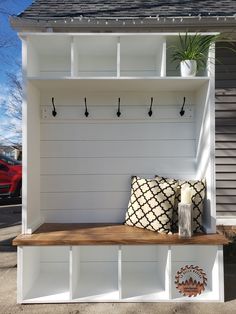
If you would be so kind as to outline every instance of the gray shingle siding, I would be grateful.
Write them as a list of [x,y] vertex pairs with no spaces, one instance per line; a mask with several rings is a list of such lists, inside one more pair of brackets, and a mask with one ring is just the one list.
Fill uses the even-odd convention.
[[215,1],[207,0],[200,0],[196,1],[192,0],[172,0],[168,1],[162,0],[116,0],[72,0],[68,1],[58,0],[37,0],[18,16],[19,17],[30,19],[49,19],[84,16],[90,18],[129,17],[142,18],[152,16],[168,17],[189,16],[189,15],[196,16],[200,14],[203,16],[233,16],[236,12],[236,0],[230,0]]
[[217,216],[236,216],[236,53],[227,49],[217,49],[218,47],[222,47],[222,43],[216,44],[216,57],[219,62],[216,63],[216,186]]

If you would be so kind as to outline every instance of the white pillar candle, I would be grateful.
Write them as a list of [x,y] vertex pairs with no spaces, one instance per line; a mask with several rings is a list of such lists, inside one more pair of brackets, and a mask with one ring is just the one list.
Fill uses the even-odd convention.
[[184,204],[191,204],[192,202],[192,195],[193,189],[187,186],[186,187],[182,187],[181,190],[181,203]]

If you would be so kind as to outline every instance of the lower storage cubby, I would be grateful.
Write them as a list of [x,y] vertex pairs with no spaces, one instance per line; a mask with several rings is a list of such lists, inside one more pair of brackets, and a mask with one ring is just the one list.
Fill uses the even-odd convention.
[[146,246],[131,246],[122,246],[121,253],[121,298],[130,301],[148,301],[165,300],[169,298],[168,287],[168,247],[166,246],[158,246],[154,245]]
[[154,302],[167,300],[172,301],[224,301],[223,252],[222,245],[88,245],[78,245],[76,246],[27,246],[19,247],[18,262],[18,303],[93,302]]
[[72,273],[74,274],[72,278],[72,300],[85,301],[89,300],[98,301],[112,301],[119,300],[118,273],[118,258],[119,246],[81,246],[79,247],[73,247],[72,252]]
[[215,300],[223,300],[223,293],[219,285],[223,285],[223,254],[222,249],[218,248],[218,246],[200,245],[196,245],[194,246],[172,246],[171,251],[172,271],[171,280],[172,300],[188,301]]
[[19,256],[21,260],[21,265],[23,266],[21,274],[22,278],[22,284],[21,299],[24,303],[31,302],[29,303],[52,302],[67,302],[70,300],[69,277],[69,247],[58,246],[37,247],[24,247],[21,251]]

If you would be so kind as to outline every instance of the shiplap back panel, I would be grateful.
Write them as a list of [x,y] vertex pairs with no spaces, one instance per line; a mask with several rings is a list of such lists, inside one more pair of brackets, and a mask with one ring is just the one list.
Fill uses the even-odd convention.
[[[216,185],[217,216],[231,217],[236,215],[236,53],[231,48],[236,48],[236,42],[234,45],[225,43],[220,43],[216,45],[216,58],[220,61],[216,63],[216,179],[217,187]],[[222,49],[222,47],[226,45],[231,49]]]
[[193,106],[186,107],[186,114],[183,118],[179,116],[180,105],[157,105],[153,107],[154,116],[150,118],[147,113],[147,107],[135,106],[121,107],[122,114],[120,118],[116,117],[115,113],[117,109],[113,106],[114,113],[111,112],[112,107],[100,105],[88,107],[91,114],[89,118],[84,117],[84,108],[79,108],[74,104],[57,106],[57,110],[61,113],[54,119],[51,115],[51,108],[43,103],[41,107],[42,114],[41,121],[41,210],[46,222],[123,222],[130,195],[130,188],[131,176],[136,175],[150,178],[158,174],[183,178],[191,178],[195,177],[196,138],[195,131],[194,110]]

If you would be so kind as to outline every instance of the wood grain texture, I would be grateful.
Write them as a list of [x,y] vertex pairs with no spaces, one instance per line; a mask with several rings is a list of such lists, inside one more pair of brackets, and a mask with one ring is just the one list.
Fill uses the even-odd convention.
[[195,234],[192,238],[184,239],[179,238],[178,234],[166,235],[168,234],[162,234],[130,226],[113,224],[59,224],[51,223],[53,224],[46,223],[41,226],[31,235],[20,235],[12,241],[14,246],[36,246],[59,245],[100,245],[111,244],[115,245],[119,244],[128,245],[150,244],[173,245],[192,245],[196,244],[207,245],[219,245],[228,244],[228,240],[223,235],[217,234]]

